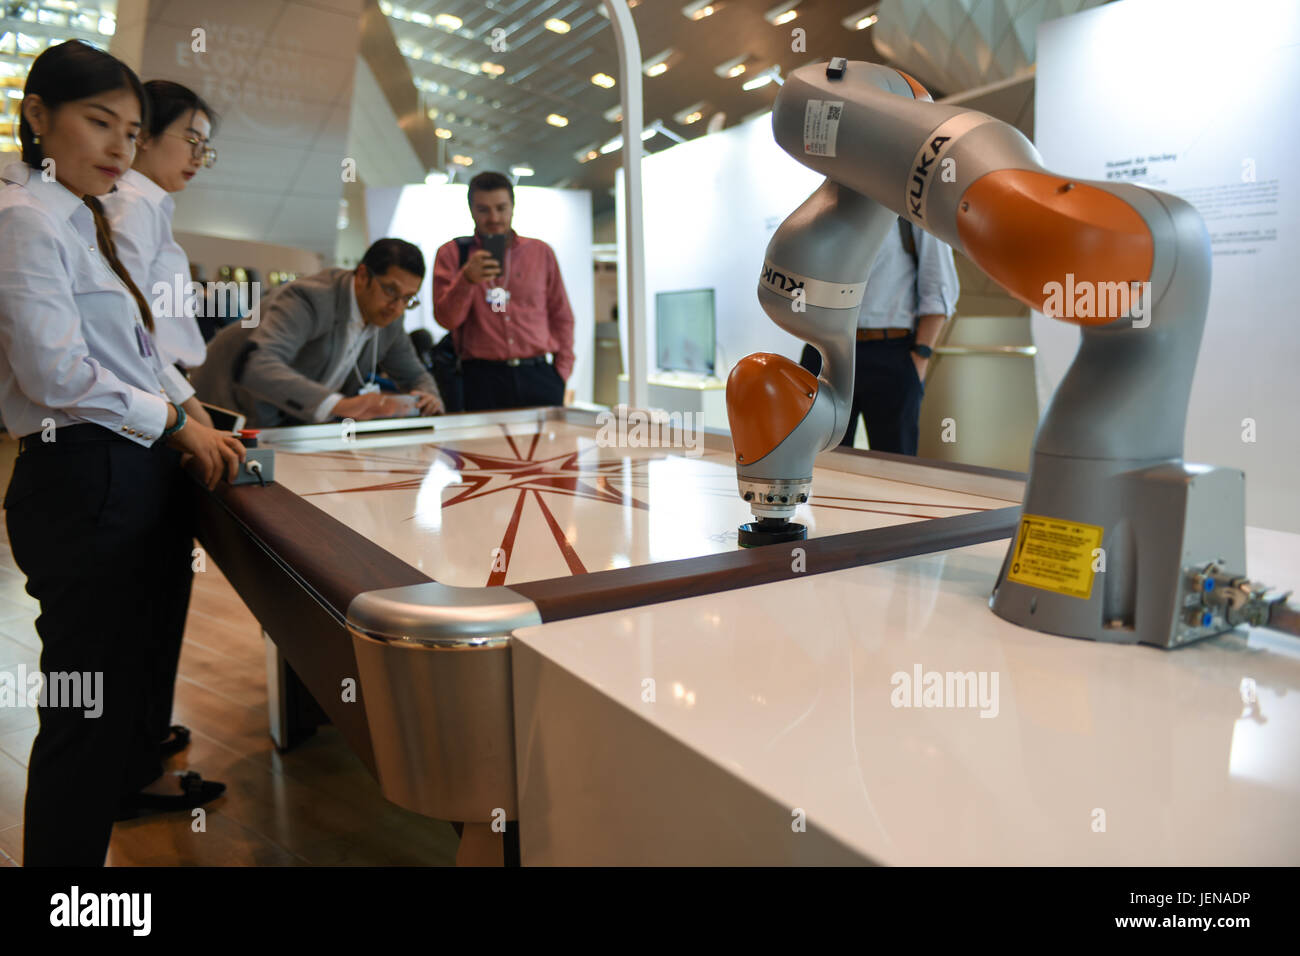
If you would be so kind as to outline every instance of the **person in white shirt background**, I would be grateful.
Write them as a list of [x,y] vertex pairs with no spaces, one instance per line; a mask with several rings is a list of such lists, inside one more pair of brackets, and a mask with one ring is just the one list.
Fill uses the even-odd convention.
[[147,119],[147,102],[138,76],[114,57],[78,40],[47,48],[33,63],[25,84],[20,123],[22,161],[4,167],[0,189],[0,414],[13,435],[23,436],[4,503],[11,551],[42,611],[36,622],[46,683],[38,709],[39,729],[29,758],[24,824],[24,865],[103,865],[114,820],[148,811],[193,807],[219,796],[225,786],[198,776],[163,773],[151,659],[178,639],[173,630],[184,623],[184,598],[173,585],[182,564],[187,575],[191,557],[188,481],[182,461],[210,488],[224,475],[233,480],[245,452],[237,439],[189,418],[193,389],[164,377],[147,302],[119,260],[98,197],[109,192],[134,159],[135,140]]
[[156,327],[155,340],[165,364],[193,368],[203,365],[206,346],[193,313],[194,297],[175,294],[188,286],[190,275],[188,256],[172,235],[173,195],[181,193],[202,168],[214,166],[217,152],[210,146],[216,116],[197,94],[179,83],[155,79],[144,84],[150,121],[138,140],[133,166],[122,175],[115,189],[101,200],[111,225],[119,258],[150,303]]
[[[155,327],[154,340],[167,377],[184,387],[185,377],[177,366],[188,369],[203,365],[206,347],[193,312],[194,297],[176,294],[190,282],[189,258],[172,235],[173,195],[181,192],[200,169],[215,163],[215,151],[209,145],[215,114],[193,91],[175,82],[154,79],[144,84],[148,120],[137,141],[134,161],[101,202],[110,224],[118,258],[150,305]],[[187,597],[175,605],[181,619],[169,631],[175,642],[152,656],[159,736],[164,757],[180,752],[190,743],[190,729],[171,723],[175,684],[193,575],[187,566],[178,570],[171,586]],[[186,410],[193,419],[211,427],[212,421],[201,404],[197,402]]]

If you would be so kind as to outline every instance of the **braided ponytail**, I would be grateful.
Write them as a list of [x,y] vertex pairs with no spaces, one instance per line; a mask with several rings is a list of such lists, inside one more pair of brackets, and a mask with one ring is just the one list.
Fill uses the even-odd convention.
[[97,197],[86,195],[83,200],[91,210],[95,225],[98,245],[113,271],[126,286],[136,300],[143,323],[150,332],[154,332],[154,322],[151,310],[146,299],[120,261],[112,235],[111,228],[105,216],[101,202]]

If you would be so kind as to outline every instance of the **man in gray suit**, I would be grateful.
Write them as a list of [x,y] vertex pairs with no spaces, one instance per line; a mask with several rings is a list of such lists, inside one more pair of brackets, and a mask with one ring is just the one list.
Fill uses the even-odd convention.
[[[345,419],[361,420],[410,414],[438,414],[444,408],[434,380],[420,361],[400,320],[406,310],[418,304],[416,296],[425,275],[425,262],[419,249],[404,240],[385,238],[371,245],[356,270],[331,269],[292,281],[271,292],[261,304],[258,323],[247,329],[238,321],[220,331],[209,344],[204,365],[192,373],[192,381],[201,401],[243,413],[252,427],[267,427]],[[380,391],[380,372],[410,399]]]

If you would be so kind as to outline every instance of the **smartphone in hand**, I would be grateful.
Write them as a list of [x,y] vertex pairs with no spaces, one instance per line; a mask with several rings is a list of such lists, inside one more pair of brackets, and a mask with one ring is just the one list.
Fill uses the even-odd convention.
[[507,234],[503,234],[488,235],[483,238],[483,248],[504,268],[505,251],[508,237]]

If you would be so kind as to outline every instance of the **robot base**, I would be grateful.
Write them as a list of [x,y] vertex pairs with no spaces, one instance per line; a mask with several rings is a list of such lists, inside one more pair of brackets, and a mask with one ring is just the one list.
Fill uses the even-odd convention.
[[1119,643],[1142,643],[1171,648],[1232,629],[1221,612],[1208,613],[1198,594],[1201,572],[1212,563],[1245,572],[1244,474],[1237,470],[1169,461],[1157,464],[1098,460],[1036,454],[1017,534],[1005,558],[989,605],[998,616],[1027,628],[1058,635]]
[[796,523],[789,522],[782,518],[771,518],[759,517],[756,521],[740,525],[738,529],[738,544],[746,548],[804,540],[807,536],[806,526]]

